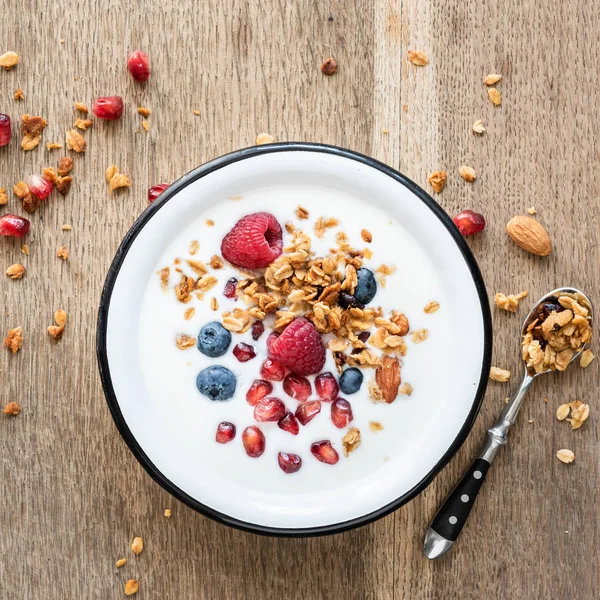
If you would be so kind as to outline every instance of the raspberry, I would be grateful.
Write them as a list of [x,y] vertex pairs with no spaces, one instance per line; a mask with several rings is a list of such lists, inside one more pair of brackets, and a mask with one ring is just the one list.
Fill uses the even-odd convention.
[[221,245],[221,252],[224,258],[237,267],[250,268],[265,268],[281,255],[283,247],[282,232],[280,225],[273,215],[263,212],[248,215],[239,220],[224,238]]
[[322,368],[325,362],[325,349],[318,331],[307,319],[300,317],[291,322],[278,337],[268,344],[269,356],[275,361],[299,375],[317,374]]
[[135,81],[141,83],[147,81],[150,75],[150,69],[148,57],[142,50],[136,50],[129,55],[127,60],[128,68]]

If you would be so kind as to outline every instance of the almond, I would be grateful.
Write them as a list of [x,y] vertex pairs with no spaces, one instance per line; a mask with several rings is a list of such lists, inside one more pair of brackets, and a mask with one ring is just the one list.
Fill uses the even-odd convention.
[[541,224],[533,218],[526,216],[519,215],[512,218],[506,226],[506,230],[510,238],[520,247],[526,251],[538,256],[548,256],[551,252],[551,242],[547,232]]
[[375,375],[376,383],[382,394],[382,399],[387,403],[391,403],[396,399],[401,381],[400,365],[398,359],[390,356],[384,356],[382,360],[381,365],[377,367]]

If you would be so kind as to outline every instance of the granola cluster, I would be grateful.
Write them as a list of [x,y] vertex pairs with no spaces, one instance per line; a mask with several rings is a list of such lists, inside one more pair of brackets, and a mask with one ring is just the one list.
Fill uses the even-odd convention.
[[556,298],[551,298],[540,305],[534,319],[529,325],[522,341],[522,355],[528,369],[536,373],[540,373],[547,370],[565,370],[576,352],[580,350],[582,346],[590,341],[592,333],[590,321],[590,311],[585,298],[578,294],[568,295],[564,294]]

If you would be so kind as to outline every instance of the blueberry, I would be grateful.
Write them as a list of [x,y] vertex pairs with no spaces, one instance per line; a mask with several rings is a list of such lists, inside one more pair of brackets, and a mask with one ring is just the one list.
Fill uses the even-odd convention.
[[359,268],[357,271],[357,278],[358,282],[355,290],[354,297],[360,304],[367,305],[372,301],[377,291],[377,283],[373,272],[365,268]]
[[215,365],[207,368],[199,373],[196,380],[196,384],[199,391],[213,401],[222,401],[230,399],[235,394],[236,384],[236,378],[230,370],[220,365]]
[[339,382],[341,390],[344,394],[352,394],[357,392],[361,387],[363,380],[363,373],[357,368],[352,367],[343,371],[340,377]]
[[226,353],[231,342],[232,337],[230,332],[223,327],[220,322],[214,321],[203,326],[199,333],[197,345],[199,351],[210,357],[220,357]]

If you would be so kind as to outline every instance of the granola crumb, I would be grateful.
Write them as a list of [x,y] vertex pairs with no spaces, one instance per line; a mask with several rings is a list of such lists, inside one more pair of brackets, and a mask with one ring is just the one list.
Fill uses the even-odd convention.
[[125,595],[129,596],[137,593],[139,589],[139,582],[136,580],[131,579],[131,580],[126,581],[124,591],[125,589]]
[[381,390],[374,379],[368,382],[368,387],[369,395],[372,401],[378,403],[383,401],[383,394]]
[[25,98],[23,90],[19,88],[17,88],[14,93],[14,98],[16,101],[23,100]]
[[16,263],[8,267],[6,271],[6,275],[13,280],[17,280],[22,278],[26,274],[26,270],[24,266],[20,263]]
[[447,174],[446,171],[435,171],[428,177],[428,181],[431,185],[435,193],[441,193],[445,186],[447,178]]
[[411,334],[411,338],[414,344],[419,344],[426,340],[428,336],[428,330],[426,329],[420,329],[415,331]]
[[57,325],[49,326],[47,330],[49,334],[55,341],[59,341],[62,337],[66,325],[67,319],[67,312],[59,308],[55,313],[54,318]]
[[398,393],[410,396],[412,394],[413,390],[412,386],[408,383],[404,382],[401,386]]
[[495,88],[492,88],[488,89],[488,96],[491,102],[496,106],[500,106],[502,101],[501,94],[499,90]]
[[562,404],[557,408],[556,415],[557,420],[562,421],[566,419],[569,415],[571,410],[571,407],[569,403],[565,403],[563,404]]
[[197,341],[196,338],[191,337],[185,334],[180,334],[182,335],[177,336],[175,340],[177,348],[181,350],[186,350],[195,346]]
[[141,124],[142,128],[147,132],[149,131],[150,127],[149,123],[147,120],[143,120]]
[[106,178],[109,183],[109,193],[111,193],[118,188],[131,187],[131,181],[129,177],[123,173],[121,173],[116,165],[110,165],[107,169],[105,174]]
[[17,402],[11,401],[4,407],[3,412],[5,415],[12,416],[16,416],[22,411],[21,407]]
[[127,561],[126,558],[120,558],[122,559],[117,560],[114,567],[119,568],[125,565]]
[[67,248],[65,244],[57,249],[56,256],[61,259],[66,261],[69,257],[69,253]]
[[438,311],[440,307],[440,304],[436,301],[430,301],[424,308],[424,312],[427,314],[432,314]]
[[65,139],[67,148],[76,152],[80,153],[85,151],[87,145],[85,140],[82,135],[75,130],[73,129],[67,131]]
[[170,267],[166,267],[162,269],[157,273],[160,275],[161,288],[166,289],[168,285],[170,272]]
[[185,320],[189,320],[192,319],[195,314],[195,308],[193,307],[191,307],[187,309],[184,314],[184,318]]
[[49,142],[47,143],[46,144],[47,150],[59,149],[63,147],[63,144],[61,143],[55,142],[53,143]]
[[500,292],[495,295],[495,304],[501,309],[510,312],[516,312],[520,300],[528,296],[528,291],[524,291],[520,293],[515,295],[506,295]]
[[389,130],[387,129],[383,129],[382,132],[384,135],[388,135],[389,134]]
[[503,75],[499,74],[490,73],[483,79],[483,83],[488,86],[491,86],[497,83],[501,80],[502,80],[502,76]]
[[79,118],[74,122],[74,127],[75,127],[81,130],[85,131],[90,127],[93,125],[93,121],[90,119],[83,119]]
[[595,356],[590,349],[585,349],[581,355],[580,360],[580,365],[583,369],[584,368],[588,367],[591,363],[594,360]]
[[370,430],[374,432],[380,431],[383,430],[383,425],[380,423],[376,421],[370,421],[369,424]]
[[206,220],[206,225],[210,227],[213,227],[215,223],[214,222],[213,220],[209,219]]
[[510,401],[510,397],[506,397],[504,400],[504,404],[507,405],[508,405],[508,404]]
[[23,244],[25,245],[22,245],[22,251],[25,255],[29,256],[30,252],[29,248],[27,244]]
[[408,58],[411,63],[416,66],[424,66],[428,64],[428,59],[426,55],[423,51],[419,50],[410,50],[408,53]]
[[64,231],[70,231],[72,230],[72,226],[68,224],[63,224],[61,228]]
[[195,110],[194,108],[193,113],[195,116],[199,116],[200,115],[200,111],[196,109]]
[[562,449],[558,451],[557,450],[556,457],[563,463],[568,464],[572,463],[575,459],[575,455],[571,450],[567,449]]
[[211,310],[216,311],[220,308],[219,307],[217,299],[214,297],[212,297],[210,301],[210,306]]
[[531,207],[527,209],[527,213],[532,216],[536,215],[537,213],[535,207]]
[[213,255],[210,260],[209,264],[214,270],[218,270],[222,268],[223,266],[223,262],[221,258],[217,255]]
[[151,110],[145,107],[138,107],[137,111],[138,111],[139,114],[146,118],[151,114]]
[[8,203],[8,197],[5,188],[0,188],[0,205],[4,205]]
[[188,251],[190,255],[194,255],[196,254],[200,247],[199,243],[197,240],[193,240],[190,244],[188,250]]
[[327,76],[331,76],[335,74],[337,70],[337,62],[331,57],[324,60],[321,66],[321,72]]
[[495,381],[502,382],[507,382],[510,378],[511,372],[508,370],[501,369],[493,366],[490,370],[490,378]]
[[590,409],[589,405],[584,403],[580,401],[570,402],[570,408],[571,412],[570,414],[571,418],[566,420],[571,424],[571,428],[574,430],[579,429],[587,419],[589,416]]
[[361,236],[363,240],[367,243],[371,243],[372,241],[372,234],[366,229],[362,229],[361,232]]
[[472,127],[473,132],[477,134],[483,134],[486,130],[482,119],[478,119],[480,120],[475,121]]
[[309,217],[309,213],[307,209],[301,206],[298,206],[295,212],[296,215],[298,219],[308,219]]
[[170,518],[172,516],[172,512],[171,509],[167,508],[164,512],[164,516],[167,518]]
[[9,330],[7,335],[4,340],[4,346],[10,350],[14,354],[18,352],[22,348],[23,340],[22,331],[22,327],[19,327]]
[[360,444],[361,438],[360,429],[353,427],[348,430],[348,432],[343,436],[342,441],[343,451],[345,456],[348,457],[350,453],[356,450]]
[[19,56],[13,51],[9,51],[0,56],[0,67],[1,67],[8,71],[18,64],[19,60]]
[[132,543],[131,548],[133,552],[137,555],[141,554],[143,550],[144,546],[143,539],[140,537],[135,537]]
[[476,170],[471,167],[464,165],[459,168],[459,174],[464,180],[468,182],[472,182],[476,180]]
[[85,114],[87,114],[89,112],[87,107],[84,103],[80,102],[75,102],[74,105],[75,110],[76,110]]
[[319,217],[316,222],[314,229],[315,233],[318,238],[322,238],[324,235],[327,229],[333,228],[338,225],[338,220],[335,218],[330,217],[330,218]]
[[256,140],[256,145],[260,145],[273,143],[274,141],[274,137],[269,134],[265,133],[261,133],[257,135]]

